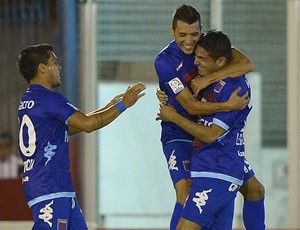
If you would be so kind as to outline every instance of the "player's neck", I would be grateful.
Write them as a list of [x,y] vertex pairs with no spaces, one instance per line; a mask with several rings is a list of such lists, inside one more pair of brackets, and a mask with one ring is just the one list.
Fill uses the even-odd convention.
[[53,88],[51,84],[47,81],[46,80],[45,78],[38,76],[35,77],[35,78],[30,81],[29,85],[33,85],[34,84],[44,86],[42,87],[46,88],[50,90],[53,90]]

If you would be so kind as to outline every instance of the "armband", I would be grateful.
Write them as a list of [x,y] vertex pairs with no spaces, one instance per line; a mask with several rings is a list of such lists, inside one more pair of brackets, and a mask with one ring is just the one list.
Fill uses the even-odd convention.
[[116,103],[115,106],[119,112],[120,114],[126,110],[127,108],[125,105],[122,101],[120,101]]

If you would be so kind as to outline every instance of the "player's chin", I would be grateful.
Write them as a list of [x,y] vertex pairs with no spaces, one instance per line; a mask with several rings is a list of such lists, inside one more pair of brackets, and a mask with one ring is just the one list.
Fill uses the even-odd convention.
[[193,49],[184,49],[184,53],[188,55],[193,54]]
[[53,88],[58,87],[61,85],[61,81],[60,80],[58,81],[54,84],[53,83]]
[[207,71],[203,69],[198,68],[198,72],[200,76],[204,76],[209,74],[208,71]]
[[186,46],[182,45],[181,48],[184,53],[188,55],[189,54],[193,54],[194,50],[194,46],[192,46],[188,48]]

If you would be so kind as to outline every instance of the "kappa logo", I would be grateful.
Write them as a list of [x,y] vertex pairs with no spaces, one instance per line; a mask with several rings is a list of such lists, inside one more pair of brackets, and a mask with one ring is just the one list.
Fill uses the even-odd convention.
[[202,211],[202,207],[206,205],[206,201],[209,199],[208,194],[208,193],[212,191],[212,189],[208,189],[210,190],[205,190],[201,192],[197,192],[194,197],[193,200],[196,204],[197,208],[198,207],[200,214],[201,214],[203,210]]
[[52,145],[49,141],[48,144],[44,149],[45,152],[44,155],[47,159],[46,163],[44,164],[47,165],[47,164],[56,153],[57,152],[52,151],[58,148],[57,147],[56,145]]
[[40,209],[40,213],[44,213],[40,215],[39,216],[40,220],[41,219],[51,227],[52,227],[52,225],[51,221],[53,217],[52,212],[53,214],[53,210],[50,206],[53,204],[53,200],[48,204],[46,204],[46,206],[44,208]]
[[175,148],[172,152],[171,156],[170,156],[168,164],[169,166],[169,170],[177,170],[178,172],[178,167],[176,167],[177,162],[176,160],[176,156],[174,154],[175,152]]

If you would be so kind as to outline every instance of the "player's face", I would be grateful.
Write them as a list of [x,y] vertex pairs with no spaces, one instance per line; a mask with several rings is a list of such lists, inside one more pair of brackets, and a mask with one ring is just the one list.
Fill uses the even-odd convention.
[[57,87],[61,84],[60,73],[61,69],[62,69],[60,65],[58,64],[56,55],[52,52],[51,51],[50,58],[48,61],[48,65],[47,63],[46,67],[48,71],[48,81],[52,88]]
[[198,45],[195,50],[195,59],[194,63],[198,68],[198,72],[200,76],[204,76],[217,71],[221,68],[220,63],[218,59],[216,61],[210,57],[209,53],[204,49]]
[[196,21],[196,22],[192,24],[188,24],[182,21],[177,21],[177,25],[175,29],[171,27],[171,32],[174,36],[177,44],[180,49],[186,54],[192,54],[197,43],[199,39],[201,32],[199,25],[199,21]]

